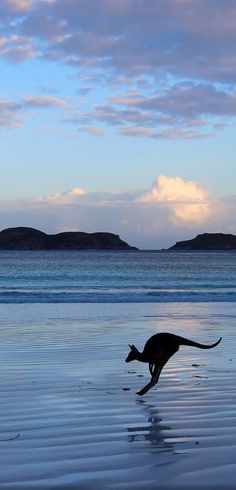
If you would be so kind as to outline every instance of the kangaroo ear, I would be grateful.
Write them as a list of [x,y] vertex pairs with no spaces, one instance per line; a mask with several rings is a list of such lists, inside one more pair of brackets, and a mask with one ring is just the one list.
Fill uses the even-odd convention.
[[129,344],[130,349],[133,351],[137,351],[137,347],[136,349],[135,345],[132,344],[132,345]]

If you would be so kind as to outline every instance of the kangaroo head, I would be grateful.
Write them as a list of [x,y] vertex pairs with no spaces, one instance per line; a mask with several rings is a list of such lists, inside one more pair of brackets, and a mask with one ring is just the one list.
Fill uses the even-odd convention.
[[137,360],[138,358],[139,351],[138,350],[134,345],[129,345],[130,349],[130,351],[126,359],[125,360],[126,362],[130,362],[134,360]]

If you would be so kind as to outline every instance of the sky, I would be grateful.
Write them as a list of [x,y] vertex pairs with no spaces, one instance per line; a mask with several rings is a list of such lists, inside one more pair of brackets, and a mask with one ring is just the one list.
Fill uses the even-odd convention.
[[200,233],[211,232],[236,233],[236,167],[235,163],[236,109],[236,0],[0,0],[0,17],[0,229],[17,226],[30,226],[48,233],[79,230],[88,232],[105,231],[119,234],[123,240],[142,249],[168,248],[177,241],[192,238]]

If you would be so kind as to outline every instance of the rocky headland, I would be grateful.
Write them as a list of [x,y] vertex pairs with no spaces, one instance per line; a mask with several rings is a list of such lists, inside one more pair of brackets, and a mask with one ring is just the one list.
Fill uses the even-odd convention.
[[137,248],[131,246],[120,238],[119,236],[112,233],[104,232],[87,233],[83,232],[64,232],[56,234],[48,234],[36,229],[28,227],[15,227],[5,229],[0,232],[0,250],[137,250]]
[[236,250],[236,236],[231,234],[217,233],[206,233],[197,235],[194,239],[176,242],[176,244],[167,250]]

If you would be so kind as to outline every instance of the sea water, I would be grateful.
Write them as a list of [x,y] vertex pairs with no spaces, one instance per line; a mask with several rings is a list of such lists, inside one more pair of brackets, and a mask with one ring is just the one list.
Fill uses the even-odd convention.
[[124,251],[3,251],[0,254],[0,303],[10,304],[21,303],[122,303],[217,302],[236,302],[236,252],[214,252]]

